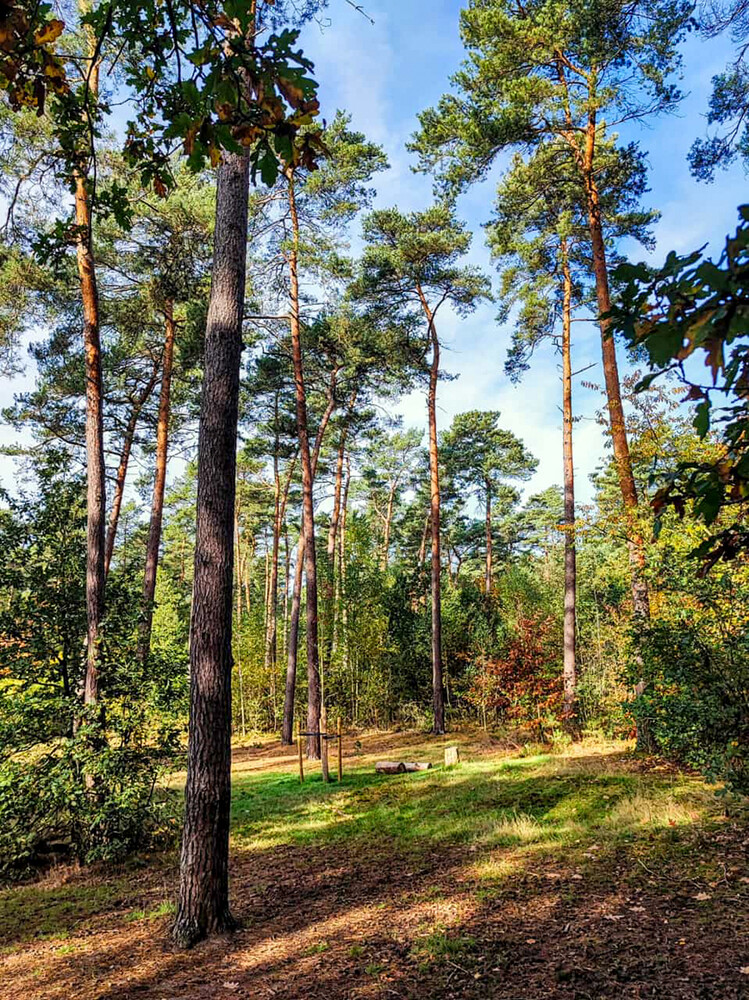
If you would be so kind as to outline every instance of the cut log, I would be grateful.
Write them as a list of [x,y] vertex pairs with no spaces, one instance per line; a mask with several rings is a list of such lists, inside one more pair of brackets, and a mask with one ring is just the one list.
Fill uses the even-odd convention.
[[376,773],[391,774],[420,771],[424,770],[431,769],[432,764],[428,762],[381,761],[375,764]]
[[444,758],[445,766],[452,766],[459,763],[459,748],[455,745],[450,747],[446,747],[444,753]]

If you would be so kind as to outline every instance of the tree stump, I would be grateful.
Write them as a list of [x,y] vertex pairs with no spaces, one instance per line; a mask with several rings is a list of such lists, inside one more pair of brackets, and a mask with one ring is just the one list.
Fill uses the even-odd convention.
[[452,766],[459,763],[460,758],[458,746],[452,746],[450,747],[446,747],[444,751],[444,763],[446,767]]

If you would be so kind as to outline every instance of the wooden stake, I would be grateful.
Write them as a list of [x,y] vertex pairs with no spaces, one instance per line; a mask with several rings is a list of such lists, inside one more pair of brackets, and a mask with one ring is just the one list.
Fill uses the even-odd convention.
[[301,727],[301,722],[297,722],[297,739],[298,751],[299,775],[300,783],[304,783],[303,757]]
[[323,781],[327,783],[329,780],[328,755],[328,742],[326,738],[327,732],[327,713],[324,705],[321,710],[320,719],[320,749]]
[[339,714],[337,722],[338,752],[338,782],[342,781],[342,735],[341,718]]

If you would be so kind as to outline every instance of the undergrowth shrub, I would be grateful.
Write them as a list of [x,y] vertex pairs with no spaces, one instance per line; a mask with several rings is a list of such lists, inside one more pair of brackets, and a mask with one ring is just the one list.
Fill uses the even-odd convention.
[[68,857],[84,862],[119,860],[136,849],[169,845],[177,835],[178,795],[159,786],[159,779],[175,764],[175,748],[172,732],[161,733],[149,745],[116,745],[94,735],[89,727],[83,727],[74,736],[63,737],[0,764],[0,874],[6,877],[24,875],[54,859]]

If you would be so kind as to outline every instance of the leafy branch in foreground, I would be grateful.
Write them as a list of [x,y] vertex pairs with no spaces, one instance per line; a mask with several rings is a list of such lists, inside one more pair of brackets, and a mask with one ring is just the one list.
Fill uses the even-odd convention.
[[[661,485],[652,502],[657,513],[671,506],[683,517],[689,502],[695,515],[714,531],[692,553],[703,560],[702,575],[721,560],[730,560],[749,549],[749,526],[745,522],[749,489],[749,210],[747,205],[739,207],[740,223],[734,236],[728,238],[717,263],[703,256],[704,248],[682,257],[672,252],[659,270],[643,264],[621,264],[614,275],[623,286],[620,301],[611,313],[615,328],[623,333],[632,345],[645,349],[651,370],[640,382],[637,389],[644,390],[658,377],[670,372],[687,388],[686,399],[697,403],[693,426],[702,439],[714,431],[721,443],[714,460],[679,463],[675,470],[661,477]],[[701,355],[709,372],[705,380],[693,362]]]

